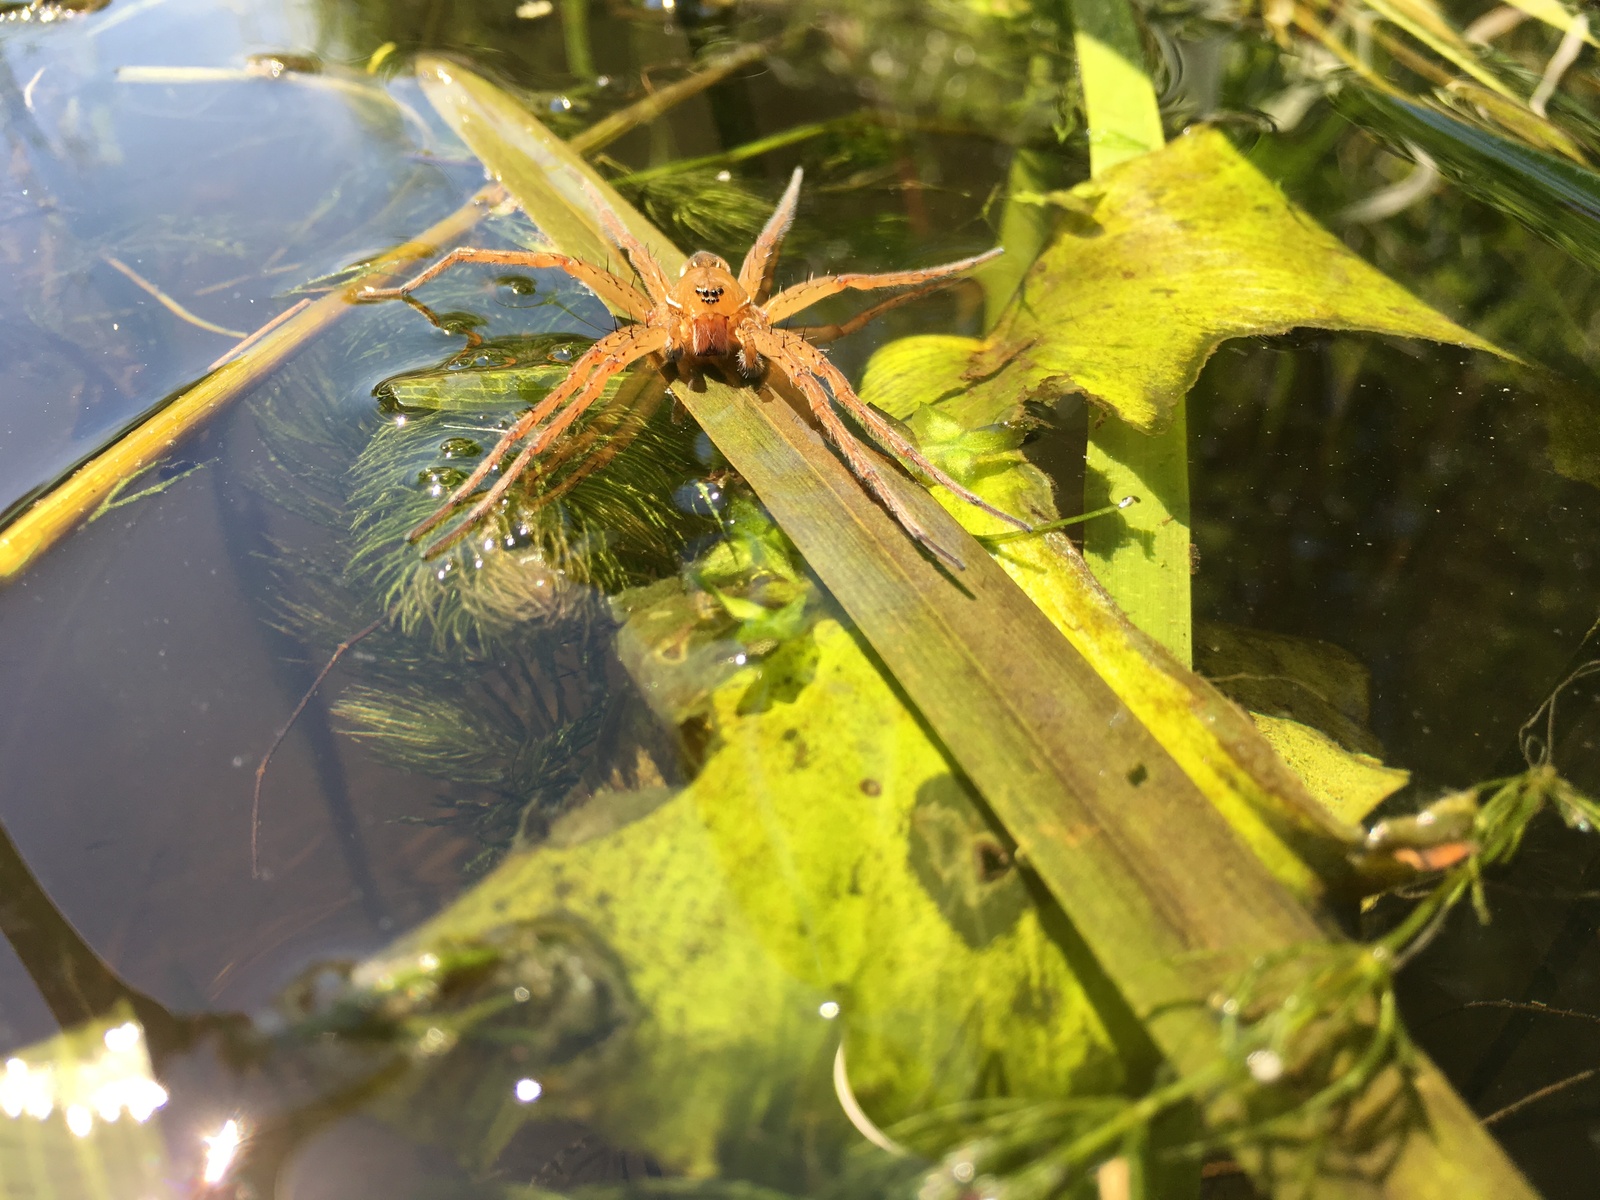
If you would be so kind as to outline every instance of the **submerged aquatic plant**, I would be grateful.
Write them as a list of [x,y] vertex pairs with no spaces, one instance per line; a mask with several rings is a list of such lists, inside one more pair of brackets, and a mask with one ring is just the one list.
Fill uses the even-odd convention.
[[356,425],[330,416],[337,408],[314,361],[269,391],[259,418],[273,461],[258,479],[268,494],[334,536],[337,555],[280,563],[279,619],[310,647],[331,646],[377,614],[386,619],[357,649],[357,677],[333,709],[346,728],[386,762],[454,785],[435,813],[401,817],[465,826],[484,846],[472,869],[490,865],[528,825],[535,834],[569,796],[606,742],[607,720],[628,699],[617,691],[610,647],[615,628],[604,594],[676,572],[680,545],[709,527],[706,518],[675,497],[702,472],[691,429],[674,421],[658,387],[643,379],[613,385],[610,403],[574,434],[585,454],[576,463],[554,459],[529,477],[472,543],[441,559],[423,560],[404,535],[436,502],[436,497],[526,404],[559,381],[586,339],[551,334],[482,341],[433,370],[408,372],[379,386],[371,418]]
[[1212,1065],[1159,1083],[1138,1097],[1076,1097],[1049,1104],[1014,1100],[952,1106],[897,1125],[893,1137],[942,1159],[919,1193],[923,1200],[958,1200],[975,1189],[1003,1200],[1042,1200],[1064,1194],[1122,1147],[1141,1144],[1159,1119],[1196,1104],[1206,1113],[1206,1127],[1191,1149],[1225,1150],[1246,1162],[1269,1161],[1295,1146],[1307,1149],[1270,1171],[1288,1195],[1312,1194],[1325,1171],[1382,1170],[1402,1131],[1424,1119],[1413,1085],[1420,1055],[1399,1017],[1396,974],[1429,943],[1453,908],[1469,896],[1481,922],[1492,919],[1483,888],[1484,871],[1510,861],[1534,819],[1547,812],[1585,833],[1600,828],[1600,804],[1575,789],[1546,764],[1513,777],[1493,780],[1445,797],[1414,816],[1378,822],[1367,839],[1365,856],[1439,874],[1424,896],[1392,930],[1369,944],[1309,943],[1262,955],[1209,1000],[1218,1039]]

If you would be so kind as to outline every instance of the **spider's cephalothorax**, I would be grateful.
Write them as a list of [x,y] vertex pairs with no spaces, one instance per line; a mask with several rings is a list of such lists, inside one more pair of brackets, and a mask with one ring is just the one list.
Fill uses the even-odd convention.
[[[692,378],[713,369],[728,379],[756,380],[770,368],[782,372],[805,398],[819,426],[856,475],[918,542],[947,564],[960,568],[961,560],[934,540],[894,491],[883,466],[852,434],[834,407],[844,408],[878,443],[966,501],[1026,531],[1030,526],[988,504],[928,460],[901,430],[865,404],[817,345],[856,330],[881,313],[953,281],[954,276],[1001,253],[999,249],[951,264],[887,274],[843,274],[810,279],[770,296],[778,249],[794,217],[802,173],[797,168],[781,201],[735,274],[724,259],[703,250],[688,257],[675,282],[592,188],[585,184],[607,236],[626,254],[643,292],[633,283],[594,265],[556,253],[458,248],[397,289],[367,289],[362,299],[402,298],[450,266],[467,261],[564,270],[596,293],[620,318],[632,322],[599,339],[574,364],[566,379],[517,422],[439,509],[411,533],[414,541],[448,518],[461,501],[473,494],[518,442],[527,442],[456,528],[429,548],[432,554],[457,540],[498,503],[521,472],[600,397],[608,380],[628,365],[650,355],[677,375]],[[838,325],[780,329],[779,322],[840,291],[910,288]]]
[[671,341],[663,357],[683,372],[692,373],[707,366],[726,367],[730,361],[741,377],[754,380],[763,372],[764,362],[738,339],[736,331],[747,315],[751,300],[725,260],[708,252],[698,251],[685,262],[668,303],[676,319]]

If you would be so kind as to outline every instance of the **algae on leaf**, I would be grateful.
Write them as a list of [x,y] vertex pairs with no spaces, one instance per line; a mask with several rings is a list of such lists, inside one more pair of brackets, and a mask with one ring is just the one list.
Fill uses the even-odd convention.
[[[1343,856],[1355,830],[1341,817],[1329,813],[1313,799],[1316,791],[1285,768],[1244,714],[1133,627],[1093,577],[1083,559],[1059,533],[1042,537],[1010,539],[995,545],[994,558],[1150,730],[1191,779],[1285,884],[1309,898],[1333,881],[1348,882]],[[975,339],[908,337],[882,347],[868,364],[861,395],[900,418],[924,439],[925,448],[957,477],[999,507],[1053,518],[1056,511],[1051,482],[1020,450],[1020,400],[992,389],[963,388],[961,371],[983,345]],[[1003,532],[995,519],[936,493],[952,513],[978,535]]]
[[1377,756],[1350,749],[1317,728],[1287,718],[1252,712],[1252,721],[1283,762],[1304,782],[1309,792],[1337,819],[1354,825],[1367,817],[1382,801],[1406,785],[1411,775],[1404,769],[1385,766]]
[[1382,746],[1368,729],[1370,676],[1364,664],[1342,648],[1323,642],[1208,622],[1196,630],[1196,670],[1251,714],[1253,722],[1281,759],[1304,781],[1308,789],[1337,819],[1354,824],[1364,819],[1382,800],[1409,782],[1409,772],[1382,764]]
[[[557,824],[552,841],[516,854],[441,917],[405,941],[398,955],[479,936],[484,930],[568,914],[613,955],[632,998],[630,1025],[605,1043],[606,1071],[582,1057],[543,1073],[538,1117],[566,1116],[588,1122],[614,1142],[646,1151],[674,1172],[734,1175],[794,1187],[805,1170],[833,1164],[857,1136],[846,1123],[831,1081],[841,1041],[850,1085],[871,1119],[881,1126],[954,1101],[989,1095],[1043,1098],[1120,1088],[1130,1069],[1112,1040],[1119,1013],[1102,1011],[1080,980],[1099,977],[1087,955],[1074,959],[1052,936],[1003,834],[991,828],[944,756],[848,632],[826,617],[812,629],[817,658],[812,680],[791,697],[753,713],[739,711],[756,669],[729,676],[708,699],[714,747],[696,779],[677,794],[654,792],[641,804],[622,794],[590,801],[618,814],[613,822],[581,810]],[[494,1100],[514,1115],[510,1090]],[[1130,1026],[1116,1036],[1142,1041]]]
[[1213,351],[1227,338],[1276,334],[1304,326],[1420,337],[1490,351],[1495,347],[1441,315],[1359,258],[1290,202],[1216,130],[1201,129],[1118,167],[1061,198],[1083,214],[1067,221],[1025,280],[1017,298],[966,372],[978,392],[1025,393],[1042,400],[1079,392],[1145,433],[1163,429]]

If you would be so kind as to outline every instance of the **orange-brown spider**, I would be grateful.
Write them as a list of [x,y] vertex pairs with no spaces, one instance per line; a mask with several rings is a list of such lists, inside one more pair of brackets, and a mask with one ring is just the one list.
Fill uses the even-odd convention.
[[[879,461],[863,448],[835,411],[835,404],[850,413],[873,438],[962,499],[1026,531],[1031,527],[985,502],[928,460],[897,427],[860,400],[846,378],[815,344],[852,332],[883,312],[952,282],[954,276],[1000,254],[1000,248],[946,265],[884,274],[843,274],[813,278],[769,298],[780,245],[794,218],[802,172],[797,168],[784,195],[735,275],[723,259],[703,250],[690,256],[674,282],[593,189],[586,186],[605,233],[625,254],[645,292],[602,268],[558,253],[457,248],[398,288],[365,290],[362,300],[399,299],[454,265],[470,262],[561,269],[591,289],[618,315],[634,322],[600,338],[574,364],[566,379],[512,425],[484,459],[437,510],[409,534],[414,541],[442,522],[485,480],[516,443],[533,435],[486,493],[474,503],[459,525],[427,549],[431,556],[456,541],[497,504],[526,468],[600,397],[609,378],[642,357],[658,355],[669,374],[692,379],[709,369],[729,380],[759,381],[770,365],[781,371],[805,398],[818,424],[857,476],[914,539],[941,560],[958,569],[964,564],[930,535],[892,488]],[[777,323],[842,290],[912,288],[837,325],[794,329],[778,328]]]

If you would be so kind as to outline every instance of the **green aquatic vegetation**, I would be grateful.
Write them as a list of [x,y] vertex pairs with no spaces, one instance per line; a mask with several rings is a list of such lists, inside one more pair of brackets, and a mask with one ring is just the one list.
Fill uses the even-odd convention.
[[[706,716],[713,693],[735,675],[753,675],[738,706],[741,713],[757,711],[778,700],[792,700],[815,673],[816,645],[808,633],[825,609],[825,598],[800,565],[792,546],[765,513],[747,497],[735,496],[717,517],[723,535],[698,559],[686,565],[680,576],[614,596],[612,606],[622,624],[617,636],[617,653],[651,710],[673,730]],[[715,503],[709,486],[701,485],[708,503]]]
[[[1055,237],[1019,285],[1018,294],[962,372],[970,391],[965,411],[982,411],[1016,395],[1047,403],[1080,394],[1110,416],[1092,427],[1084,507],[1097,510],[1130,493],[1141,497],[1139,506],[1089,525],[1087,552],[1097,575],[1135,622],[1184,660],[1190,658],[1188,488],[1182,401],[1209,357],[1226,338],[1277,333],[1299,326],[1369,330],[1491,349],[1488,343],[1451,322],[1359,259],[1293,205],[1218,132],[1199,130],[1156,152],[1124,162],[1079,188],[1035,197],[1065,209]],[[953,351],[952,342],[938,343],[942,363]]]
[[[384,1110],[488,1173],[527,1119],[513,1086],[537,1070],[551,1111],[635,1137],[672,1164],[775,1184],[848,1176],[844,1146],[875,1134],[947,1161],[927,1193],[965,1194],[977,1177],[1014,1197],[1090,1188],[1087,1172],[1110,1152],[1147,1158],[1152,1121],[1191,1100],[1204,1103],[1213,1135],[1245,1148],[1280,1136],[1316,1143],[1366,1086],[1398,1078],[1450,1098],[1394,1021],[1392,967],[1369,948],[1295,941],[1317,931],[1283,889],[1265,886],[1205,806],[1167,803],[1192,781],[1294,892],[1311,903],[1366,878],[1346,864],[1354,819],[1395,776],[1370,762],[1367,780],[1333,780],[1369,749],[1347,680],[1305,661],[1226,661],[1214,669],[1294,684],[1248,691],[1269,741],[1333,756],[1293,763],[1337,820],[1326,819],[1243,718],[1125,623],[1062,538],[990,539],[1003,568],[1066,635],[1081,657],[1014,654],[1004,639],[963,644],[955,587],[972,586],[978,611],[1008,633],[1033,615],[970,539],[965,580],[924,574],[825,473],[824,456],[775,399],[713,386],[684,402],[748,473],[782,530],[672,415],[648,370],[619,383],[542,472],[450,557],[424,561],[402,539],[515,415],[547,392],[584,339],[502,338],[450,316],[475,342],[449,363],[392,378],[356,421],[296,375],[280,383],[265,422],[296,511],[332,534],[331,564],[284,564],[297,589],[283,617],[317,644],[383,615],[337,711],[388,761],[483,790],[454,808],[497,853],[517,842],[515,858],[440,924],[369,968],[339,974],[331,1007],[308,984],[290,1018],[300,1031],[401,1045],[414,1080]],[[1027,423],[997,382],[967,379],[979,342],[936,337],[896,343],[873,360],[879,398],[952,476],[1042,520],[1057,512],[1048,481],[1021,458]],[[539,126],[486,123],[480,80],[432,66],[429,87],[500,171],[508,142],[542,166],[504,171],[552,239],[597,243]],[[590,747],[616,715],[610,644],[618,622],[617,654],[642,698],[666,719],[696,777],[595,781]],[[1057,221],[1091,252],[1116,246],[1118,204],[1100,209],[1118,174],[1102,174],[1086,204],[1041,172],[1012,206]],[[1039,766],[1037,729],[1013,720],[988,751],[956,736],[1018,695],[1014,711],[1087,712],[1073,752]],[[1013,359],[1045,351],[1067,288],[1039,277],[1001,329],[1037,323]],[[1446,1184],[1477,1167],[1463,1114],[1436,1106],[1407,1118],[1443,1127]],[[1362,869],[1443,860],[1462,840],[1377,839]],[[1138,762],[1102,753],[1127,715],[1153,731],[1179,769],[1140,741]],[[1256,949],[1252,937],[1276,947],[1196,1013],[1197,988]],[[732,235],[737,208],[706,179],[707,207],[683,216]],[[1192,887],[1190,818],[1203,870],[1230,880],[1220,900]],[[1120,322],[1133,328],[1166,301],[1148,280]],[[1022,28],[1023,6],[985,3],[962,15]],[[1121,991],[1175,1065],[1160,1072]],[[541,319],[567,314],[566,296],[534,292]],[[1123,367],[1172,366],[1147,348],[1122,356]],[[1196,293],[1249,290],[1224,271]],[[1175,414],[1193,370],[1159,397]],[[1201,175],[1239,173],[1222,150]],[[1142,377],[1125,391],[1147,399],[1161,390]],[[1085,75],[1116,64],[1082,51]],[[1088,689],[1082,660],[1116,695]]]
[[1466,122],[1438,109],[1355,87],[1342,91],[1337,100],[1339,110],[1396,145],[1414,145],[1423,149],[1454,184],[1517,219],[1591,267],[1600,267],[1600,235],[1596,231],[1600,208],[1600,176],[1592,170]]
[[1293,205],[1218,132],[1199,130],[1069,193],[1047,198],[1066,207],[1065,225],[1023,283],[1023,296],[1001,321],[966,373],[979,397],[1013,388],[1039,400],[1077,392],[1144,433],[1162,430],[1210,356],[1226,338],[1275,334],[1303,326],[1394,334],[1493,350],[1483,339],[1463,329],[1363,262]]
[[157,1111],[167,1103],[168,1093],[155,1079],[143,1032],[125,1003],[95,1020],[69,1027],[45,1041],[10,1052],[0,1087],[0,1177],[7,1192],[50,1200],[121,1200],[124,1196],[167,1196],[171,1169]]
[[[660,378],[647,370],[609,383],[607,399],[513,494],[510,503],[478,526],[468,541],[438,558],[425,559],[405,540],[407,533],[432,512],[513,420],[564,378],[569,364],[588,345],[585,339],[563,336],[472,348],[465,353],[492,363],[521,359],[519,365],[477,370],[441,370],[392,379],[379,387],[383,405],[395,416],[379,428],[352,468],[353,533],[359,544],[351,569],[371,572],[367,584],[407,630],[428,627],[464,638],[469,628],[508,627],[523,618],[519,609],[580,584],[608,592],[673,572],[683,542],[707,529],[689,498],[676,495],[704,468],[695,453],[695,431],[673,419]],[[452,575],[478,572],[497,553],[517,560],[517,569],[494,569],[479,583],[454,584]]]
[[635,177],[631,183],[627,176],[617,182],[620,191],[660,227],[689,244],[700,246],[743,246],[753,239],[770,213],[770,201],[745,189],[726,172],[707,167],[699,170],[679,170]]
[[1299,1162],[1272,1170],[1276,1189],[1290,1195],[1316,1195],[1322,1171],[1342,1175],[1353,1167],[1335,1141],[1382,1147],[1406,1124],[1421,1119],[1420,1056],[1399,1018],[1394,979],[1401,966],[1422,949],[1454,906],[1470,895],[1482,922],[1491,918],[1483,893],[1483,871],[1512,857],[1533,820],[1548,809],[1586,833],[1595,830],[1600,808],[1545,766],[1519,776],[1485,783],[1437,802],[1419,816],[1375,825],[1368,842],[1375,857],[1447,851],[1451,866],[1395,929],[1370,944],[1308,943],[1261,956],[1210,999],[1219,1037],[1215,1062],[1133,1098],[1102,1097],[1037,1104],[1016,1101],[952,1107],[895,1127],[896,1136],[943,1147],[942,1160],[924,1196],[958,1197],[975,1185],[1004,1200],[1037,1200],[1061,1194],[1064,1186],[1121,1144],[1138,1144],[1138,1132],[1177,1107],[1200,1101],[1211,1115],[1203,1142],[1230,1148],[1243,1159],[1298,1144],[1311,1149]]
[[[1320,809],[1313,797],[1343,794],[1334,775],[1297,778],[1253,740],[1258,734],[1240,712],[1143,637],[1095,582],[1082,558],[1050,537],[1012,539],[995,545],[996,560],[1157,738],[1188,775],[1287,884],[1310,894],[1342,875],[1343,847],[1351,835],[1347,810],[1335,816]],[[977,340],[933,335],[902,339],[882,347],[868,364],[861,395],[923,435],[951,467],[967,462],[967,483],[992,503],[1048,521],[1057,517],[1051,481],[1026,460],[1024,411],[1019,399],[998,390],[969,389],[963,374],[983,344]],[[995,533],[999,527],[982,515],[950,511],[979,533]],[[1306,871],[1303,859],[1316,863],[1322,879]]]
[[[1077,128],[1078,120],[1072,103],[1073,57],[1069,31],[1061,14],[1051,6],[1019,2],[980,3],[969,0],[936,0],[932,3],[891,0],[841,4],[825,0],[794,5],[787,16],[797,26],[819,29],[826,41],[819,63],[829,72],[847,78],[881,102],[903,112],[962,122],[997,134],[1012,144],[1059,143]],[[791,69],[813,72],[816,59]]]
[[[1115,1086],[1129,1071],[1106,1029],[1126,1020],[1083,989],[1095,968],[1053,940],[1050,912],[1030,896],[1003,833],[993,827],[944,757],[851,635],[826,616],[807,635],[817,646],[813,679],[790,698],[751,712],[744,702],[760,671],[747,665],[712,690],[705,711],[713,746],[692,784],[639,807],[607,794],[573,815],[584,833],[571,838],[560,820],[547,843],[522,852],[396,952],[415,955],[481,928],[563,912],[578,914],[624,969],[638,1018],[614,1052],[629,1062],[627,1078],[586,1075],[580,1088],[559,1069],[543,1076],[542,1116],[570,1112],[694,1175],[732,1172],[758,1182],[814,1180],[853,1137],[829,1082],[841,1033],[850,1087],[870,1118],[879,1124],[992,1088],[1039,1097]],[[761,1127],[786,1104],[785,1135]],[[485,1089],[509,1114],[516,1105]],[[1019,1011],[1050,1018],[1017,1021]]]
[[1251,719],[1282,760],[1303,780],[1310,791],[1336,818],[1353,824],[1364,819],[1378,804],[1409,782],[1409,771],[1383,765],[1383,747],[1368,729],[1370,675],[1365,666],[1347,651],[1327,643],[1206,622],[1196,629],[1196,671],[1251,713]]
[[582,337],[534,335],[482,343],[464,353],[497,366],[460,368],[458,356],[439,368],[405,373],[381,384],[368,420],[353,423],[342,415],[314,361],[270,390],[257,416],[272,457],[259,482],[271,498],[335,535],[343,558],[280,561],[279,618],[311,647],[332,647],[378,615],[383,619],[358,649],[358,673],[333,708],[342,725],[384,762],[458,785],[433,812],[401,817],[466,826],[485,848],[470,868],[479,872],[510,847],[529,822],[536,831],[562,805],[601,751],[615,748],[602,732],[619,711],[608,666],[615,625],[601,594],[677,572],[679,546],[713,526],[675,496],[701,471],[692,428],[674,421],[655,378],[641,375],[615,383],[610,404],[576,432],[569,459],[529,479],[486,536],[435,560],[423,559],[404,535],[433,508],[459,462],[470,464],[506,423],[562,377]]
[[[1326,929],[1282,887],[1284,882],[1319,897],[1330,880],[1355,883],[1346,855],[1354,839],[1319,812],[1237,710],[1184,678],[1114,610],[1075,557],[1036,539],[1018,539],[1018,551],[1045,544],[1065,565],[1054,573],[1019,563],[1016,577],[1037,576],[1034,596],[1075,646],[1086,628],[1104,636],[1112,650],[1071,653],[985,558],[973,551],[956,595],[831,457],[817,455],[816,439],[785,406],[706,380],[705,393],[687,392],[685,406],[755,491],[921,712],[1053,896],[1059,899],[1097,958],[1182,1077],[1210,1078],[1217,1058],[1215,1022],[1196,1006],[1222,984],[1236,960],[1322,941]],[[595,241],[575,175],[586,170],[486,82],[454,67],[425,63],[425,86],[440,107],[565,249]],[[1523,1185],[1432,1067],[1419,1056],[1413,1067],[1420,1104],[1417,1120],[1397,1126],[1382,1147],[1341,1136],[1335,1150],[1364,1170],[1388,1170],[1385,1187],[1495,1187],[1514,1195]],[[1054,729],[1036,722],[1033,699],[1069,722],[1072,714],[1118,712],[1098,674],[1085,674],[1086,660],[1136,683],[1165,677],[1170,711],[1127,689],[1151,713],[1136,726],[1109,719],[1055,757]],[[1148,731],[1196,709],[1221,757],[1200,751],[1181,767]],[[608,202],[670,270],[682,257],[635,212],[608,196]],[[690,721],[690,742],[716,761],[723,721]],[[758,706],[744,715],[794,712],[825,678],[820,666],[794,698]],[[1237,1128],[1224,1096],[1193,1089],[1186,1094],[1220,1106],[1207,1113],[1217,1129]],[[1004,472],[1019,497],[1046,486],[1034,516],[1049,505],[1047,485],[1023,472]],[[1202,796],[1211,799],[1280,876],[1249,855]],[[1308,1142],[1286,1151],[1299,1162],[1320,1162],[1321,1148]],[[1104,762],[1096,774],[1069,766],[1080,755]],[[1231,887],[1222,893],[1210,886],[1224,862]],[[924,493],[907,488],[907,501],[933,512]],[[1162,834],[1182,828],[1183,856]],[[1050,662],[1048,686],[1029,675]],[[1005,688],[999,690],[995,664],[1005,664]],[[1074,836],[1103,827],[1111,838]],[[1204,880],[1185,866],[1204,861]]]

